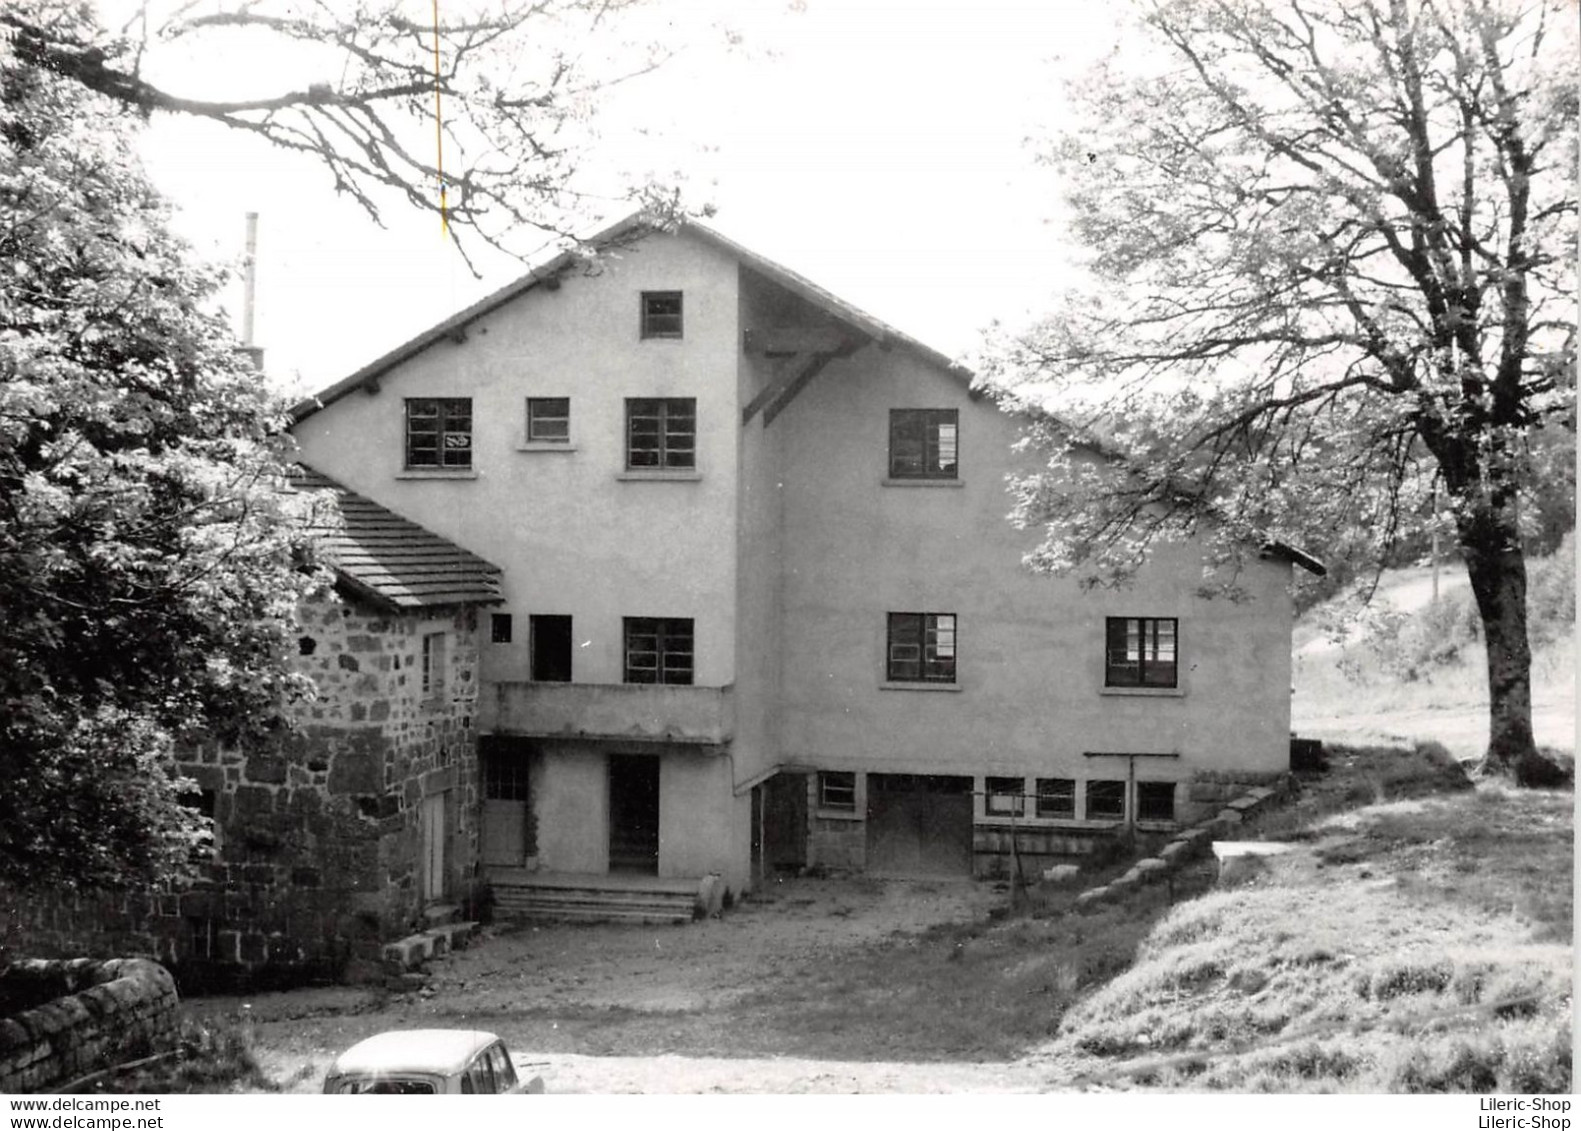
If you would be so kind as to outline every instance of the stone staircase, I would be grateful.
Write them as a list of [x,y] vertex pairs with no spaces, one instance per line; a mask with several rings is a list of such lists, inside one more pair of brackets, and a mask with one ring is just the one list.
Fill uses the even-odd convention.
[[494,910],[497,918],[592,922],[619,922],[653,924],[685,923],[718,911],[721,892],[717,876],[669,879],[638,875],[575,875],[531,873],[518,869],[490,869],[489,878],[494,897]]

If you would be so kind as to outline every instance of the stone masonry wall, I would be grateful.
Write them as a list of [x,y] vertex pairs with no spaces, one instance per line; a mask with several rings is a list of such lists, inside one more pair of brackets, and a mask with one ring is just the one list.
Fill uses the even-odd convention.
[[[446,899],[467,900],[478,882],[480,805],[477,745],[473,722],[478,670],[477,616],[474,609],[420,615],[383,613],[355,599],[327,598],[300,608],[297,666],[314,679],[318,696],[298,708],[296,727],[273,741],[246,750],[207,745],[181,767],[195,781],[215,829],[214,857],[200,881],[181,891],[69,893],[47,900],[7,898],[0,934],[7,950],[43,955],[131,953],[157,958],[175,970],[185,989],[353,977],[375,972],[380,943],[406,933],[420,920],[424,902],[421,817],[425,797],[445,797]],[[444,632],[443,676],[426,693],[422,686],[423,637]]]
[[836,872],[860,872],[866,867],[866,822],[861,815],[865,809],[865,784],[862,775],[857,775],[855,811],[849,814],[823,810],[819,807],[818,774],[809,772],[806,776],[808,795],[807,801],[808,827],[807,861],[810,866]]
[[68,961],[17,961],[0,973],[0,1000],[46,998],[42,1004],[0,1017],[0,1093],[19,1093],[49,1090],[109,1064],[162,1050],[173,1044],[177,1030],[177,996],[171,975],[157,964],[142,959],[119,959],[103,962],[80,959]]

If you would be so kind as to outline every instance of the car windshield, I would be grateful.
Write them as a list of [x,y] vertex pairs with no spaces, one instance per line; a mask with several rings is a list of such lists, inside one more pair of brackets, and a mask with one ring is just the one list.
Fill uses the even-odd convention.
[[420,1079],[349,1077],[338,1081],[335,1087],[335,1094],[377,1094],[408,1095],[437,1094],[433,1081]]

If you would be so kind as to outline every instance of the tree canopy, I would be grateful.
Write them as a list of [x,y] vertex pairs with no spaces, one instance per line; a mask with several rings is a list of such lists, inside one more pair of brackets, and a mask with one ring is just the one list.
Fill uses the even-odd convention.
[[[1543,459],[1531,442],[1541,429],[1574,429],[1574,296],[1577,147],[1576,20],[1565,0],[1144,0],[1139,35],[1071,89],[1069,116],[1043,151],[1064,182],[1088,280],[1032,331],[996,341],[985,364],[990,376],[1058,406],[1031,434],[1049,452],[1048,468],[1015,484],[1018,520],[1047,532],[1031,564],[1114,584],[1133,571],[1154,539],[1205,536],[1227,580],[1247,545],[1270,536],[1356,560],[1377,560],[1401,537],[1434,521],[1435,492],[1468,570],[1488,644],[1492,722],[1486,766],[1532,782],[1552,776],[1532,740],[1521,504]],[[1124,465],[1123,475],[1089,457],[1095,446]]]
[[[445,0],[440,6],[400,0],[256,0],[243,4],[138,0],[133,17],[115,34],[84,18],[71,0],[17,0],[0,9],[0,34],[19,63],[42,68],[146,116],[163,112],[209,120],[316,160],[330,173],[335,190],[351,195],[376,221],[390,200],[438,214],[443,206],[449,225],[501,248],[518,228],[568,238],[589,209],[576,176],[590,140],[595,107],[608,91],[663,64],[677,51],[678,21],[637,21],[646,0]],[[207,79],[149,77],[170,56],[209,62]],[[638,202],[660,211],[675,208],[675,188],[633,185]],[[236,67],[215,79],[212,62],[233,59]],[[289,76],[259,82],[259,71]]]
[[297,685],[284,657],[296,601],[313,585],[302,529],[283,491],[284,415],[206,302],[220,279],[167,232],[165,207],[139,170],[131,142],[137,122],[122,106],[24,57],[0,39],[0,749],[7,787],[0,791],[0,882],[38,888],[150,880],[181,873],[203,828],[174,769],[178,744],[269,729]]

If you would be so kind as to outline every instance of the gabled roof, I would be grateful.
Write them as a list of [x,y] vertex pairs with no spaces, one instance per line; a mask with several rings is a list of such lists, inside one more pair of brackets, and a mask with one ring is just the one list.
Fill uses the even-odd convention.
[[[411,339],[318,393],[295,404],[289,413],[295,423],[352,392],[376,381],[381,375],[439,341],[459,335],[471,323],[538,286],[557,287],[559,273],[586,258],[583,252],[571,249],[529,270],[526,274]],[[744,265],[873,340],[879,347],[899,346],[921,356],[970,386],[974,374],[947,356],[843,300],[800,275],[748,249],[701,223],[686,221],[678,228],[731,256]],[[585,246],[596,251],[630,242],[661,231],[641,213],[633,214],[588,238]]]
[[321,556],[345,585],[372,601],[401,611],[471,604],[495,604],[503,602],[500,569],[450,541],[406,519],[311,468],[297,464],[289,475],[293,490],[326,492],[340,520],[319,522],[311,528]]

